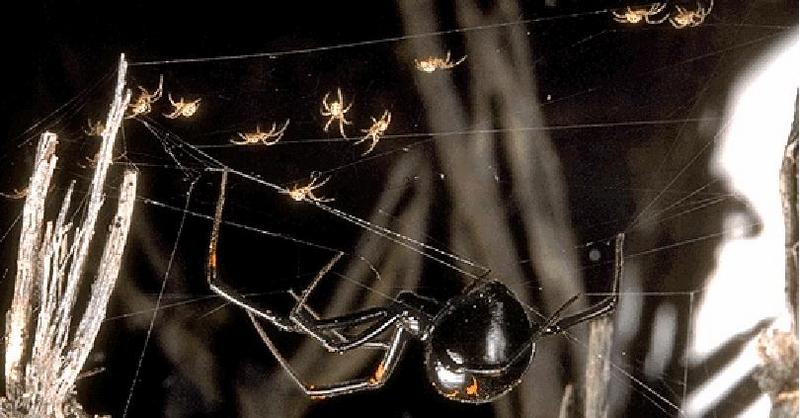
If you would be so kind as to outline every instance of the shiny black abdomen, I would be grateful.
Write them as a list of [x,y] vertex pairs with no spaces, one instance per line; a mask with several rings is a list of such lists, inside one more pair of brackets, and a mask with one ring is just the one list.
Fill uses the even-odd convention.
[[518,383],[533,357],[534,345],[528,342],[532,335],[531,325],[524,307],[504,284],[494,281],[480,284],[462,295],[451,300],[433,320],[433,325],[426,344],[426,365],[429,378],[438,392],[449,398],[464,402],[478,403],[491,401],[509,391]]

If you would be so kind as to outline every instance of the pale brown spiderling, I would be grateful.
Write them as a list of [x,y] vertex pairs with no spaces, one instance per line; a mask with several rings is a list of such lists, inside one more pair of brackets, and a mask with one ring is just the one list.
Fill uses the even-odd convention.
[[442,69],[450,69],[460,64],[466,60],[467,56],[465,55],[453,63],[451,60],[451,53],[448,51],[445,58],[436,57],[432,56],[422,60],[415,60],[415,65],[418,70],[423,72],[430,73]]
[[374,149],[388,128],[391,121],[391,113],[387,110],[385,110],[382,116],[377,120],[373,117],[371,117],[373,123],[369,129],[362,129],[362,132],[367,133],[362,138],[354,143],[355,145],[363,143],[369,138],[371,142],[368,148],[362,155],[367,155]]
[[[97,164],[100,154],[100,150],[91,157],[84,157],[85,161],[85,164],[77,163],[82,168],[96,168]],[[123,152],[123,153],[116,157],[112,158],[112,163],[115,163],[126,157],[127,152]]]
[[162,97],[163,89],[163,75],[159,75],[159,84],[155,91],[151,93],[146,89],[141,86],[138,86],[140,93],[136,100],[132,101],[129,105],[129,114],[124,117],[130,119],[131,118],[150,113],[152,109],[152,104],[154,103]]
[[101,121],[94,122],[89,118],[87,121],[87,127],[84,131],[86,135],[91,136],[102,136],[103,132],[105,129],[105,124]]
[[338,121],[340,132],[343,138],[347,138],[347,137],[344,131],[344,125],[350,125],[353,123],[345,119],[346,112],[347,113],[353,105],[353,103],[345,107],[341,89],[337,87],[337,95],[338,99],[331,102],[327,100],[330,94],[331,93],[326,93],[322,100],[322,104],[321,115],[329,118],[323,128],[323,132],[327,132],[330,125],[334,120]]
[[331,179],[328,177],[318,183],[319,177],[317,176],[312,176],[310,181],[307,185],[299,187],[295,186],[291,189],[286,189],[282,191],[283,194],[287,194],[291,198],[296,201],[310,200],[314,202],[329,202],[335,199],[322,197],[314,195],[314,191],[326,184]]
[[706,9],[698,1],[696,10],[690,10],[677,5],[675,7],[677,13],[669,18],[669,21],[675,29],[682,29],[688,27],[695,27],[702,24],[713,8],[713,0]]
[[291,120],[287,119],[283,126],[279,130],[274,122],[268,132],[262,132],[257,124],[255,132],[238,132],[238,136],[242,138],[241,140],[231,139],[231,143],[238,145],[254,145],[261,144],[266,146],[270,146],[278,143],[283,136]]
[[16,188],[10,193],[6,193],[0,192],[0,197],[1,197],[12,200],[18,200],[27,197],[28,193],[28,188],[26,187],[22,189],[16,189]]
[[614,19],[614,20],[620,23],[631,24],[636,24],[644,21],[648,24],[662,24],[669,16],[667,15],[660,19],[650,19],[654,16],[664,11],[666,7],[667,3],[653,3],[647,8],[629,6],[624,9],[611,11]]
[[188,118],[194,115],[198,109],[201,99],[197,99],[193,101],[186,101],[181,97],[178,102],[174,101],[169,93],[168,98],[171,104],[174,108],[172,112],[168,114],[163,114],[166,118],[173,119],[180,117]]

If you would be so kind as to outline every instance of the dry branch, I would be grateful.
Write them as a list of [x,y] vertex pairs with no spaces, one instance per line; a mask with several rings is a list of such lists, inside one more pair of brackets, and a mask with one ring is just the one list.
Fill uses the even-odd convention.
[[796,96],[794,118],[785,149],[780,175],[780,189],[785,225],[785,244],[786,270],[785,274],[787,303],[790,311],[793,331],[796,337],[798,333],[798,197],[798,100]]
[[604,418],[608,416],[608,386],[610,379],[610,360],[613,332],[613,321],[607,317],[590,322],[590,334],[585,379],[584,408],[584,417],[589,418]]
[[[136,194],[136,171],[129,170],[124,173],[116,213],[112,220],[89,296],[81,317],[76,305],[82,277],[87,270],[86,262],[94,236],[97,220],[104,203],[104,188],[117,133],[130,100],[130,91],[125,89],[126,62],[123,55],[120,62],[114,98],[106,122],[96,166],[89,191],[89,200],[81,222],[75,227],[69,221],[74,181],[68,188],[55,221],[45,221],[48,192],[58,158],[55,154],[57,139],[55,134],[47,132],[41,135],[24,207],[13,300],[6,319],[5,376],[6,390],[5,397],[0,397],[0,418],[87,416],[74,399],[75,382],[92,347],[105,315],[107,304],[117,278],[128,233]],[[34,308],[39,313],[33,318]]]

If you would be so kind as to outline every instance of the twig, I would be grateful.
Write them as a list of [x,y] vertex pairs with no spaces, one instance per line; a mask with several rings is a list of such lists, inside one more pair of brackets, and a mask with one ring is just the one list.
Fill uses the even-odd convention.
[[575,416],[574,388],[572,384],[567,384],[564,389],[560,408],[559,413],[559,418],[570,418]]
[[585,378],[584,413],[585,418],[604,418],[608,416],[608,386],[610,378],[610,360],[613,332],[613,322],[610,318],[606,317],[591,322],[588,354]]
[[785,150],[780,175],[780,189],[785,225],[785,258],[786,268],[785,272],[786,288],[785,288],[788,306],[791,314],[792,328],[794,335],[798,336],[798,176],[798,100],[796,96],[794,119]]

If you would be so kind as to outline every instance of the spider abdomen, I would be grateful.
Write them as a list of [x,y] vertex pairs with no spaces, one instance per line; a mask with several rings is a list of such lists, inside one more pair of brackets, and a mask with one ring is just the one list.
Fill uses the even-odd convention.
[[428,376],[437,391],[448,398],[464,402],[479,403],[491,401],[512,389],[518,382],[527,369],[533,355],[534,345],[530,343],[531,325],[524,308],[510,290],[501,283],[492,281],[479,285],[465,294],[451,300],[434,319],[426,349],[426,361]]

